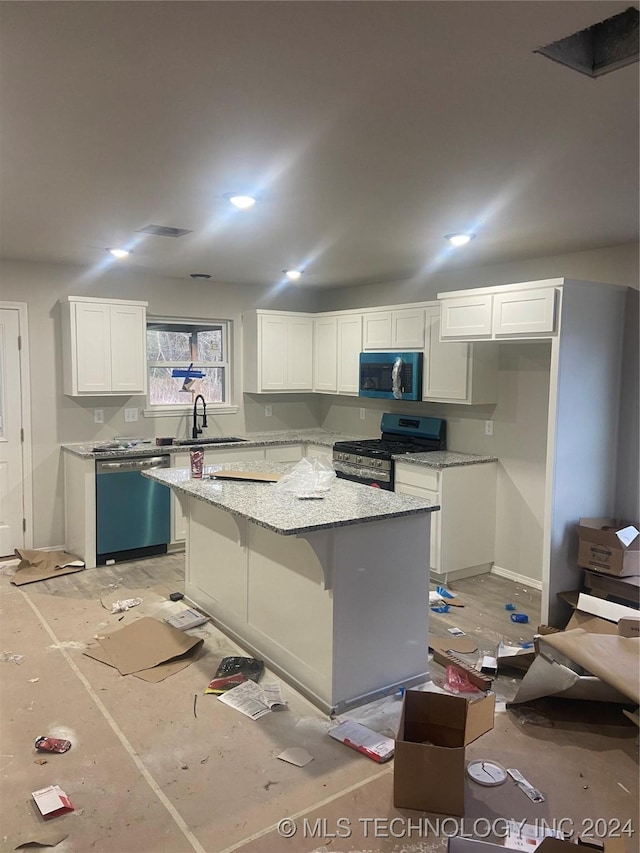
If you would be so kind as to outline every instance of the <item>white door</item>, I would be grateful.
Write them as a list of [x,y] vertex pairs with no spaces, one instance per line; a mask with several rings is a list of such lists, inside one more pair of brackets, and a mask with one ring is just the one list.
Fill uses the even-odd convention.
[[31,533],[30,482],[25,478],[30,475],[30,456],[27,452],[30,433],[28,426],[26,405],[29,397],[26,349],[23,356],[20,348],[21,344],[26,347],[26,306],[8,307],[6,303],[0,305],[0,556],[13,556],[14,548],[22,548],[30,544]]

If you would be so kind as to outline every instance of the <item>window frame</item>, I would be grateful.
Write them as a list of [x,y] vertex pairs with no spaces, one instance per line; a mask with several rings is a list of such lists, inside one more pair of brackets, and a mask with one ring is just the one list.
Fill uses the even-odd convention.
[[[223,387],[226,400],[219,403],[207,402],[207,411],[217,414],[236,413],[240,407],[232,402],[233,388],[232,378],[233,374],[232,357],[232,321],[224,319],[210,319],[161,316],[152,316],[148,315],[146,319],[145,338],[146,345],[146,332],[149,326],[160,323],[168,325],[183,326],[188,325],[203,329],[220,326],[222,335],[222,354],[226,360],[219,362],[194,362],[194,368],[201,364],[211,368],[223,368]],[[143,411],[143,417],[181,417],[193,411],[193,401],[182,403],[168,404],[152,404],[148,401],[151,395],[147,392],[147,406]],[[169,368],[185,366],[183,362],[160,362],[150,361],[147,356],[146,363],[147,380],[150,384],[149,372],[152,367],[164,367]]]

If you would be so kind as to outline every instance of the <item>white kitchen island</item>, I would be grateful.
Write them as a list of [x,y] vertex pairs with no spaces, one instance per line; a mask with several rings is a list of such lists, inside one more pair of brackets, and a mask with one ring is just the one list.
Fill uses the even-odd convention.
[[[188,469],[153,469],[143,474],[171,487],[181,501],[187,525],[185,593],[188,599],[211,616],[215,624],[253,655],[261,659],[327,713],[339,712],[405,686],[416,684],[427,678],[430,513],[438,509],[424,500],[336,479],[322,500],[305,500],[277,490],[272,484],[191,479]],[[223,469],[286,473],[293,465],[259,461],[206,467],[205,473]]]

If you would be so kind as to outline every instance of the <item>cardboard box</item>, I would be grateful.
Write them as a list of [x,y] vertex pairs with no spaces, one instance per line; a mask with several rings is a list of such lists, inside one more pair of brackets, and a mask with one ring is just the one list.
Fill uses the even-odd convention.
[[629,528],[638,529],[633,523],[609,518],[581,518],[576,530],[579,538],[578,561],[579,566],[619,577],[640,575],[640,534],[626,544],[624,534],[622,540],[619,534]]
[[638,608],[640,604],[640,575],[628,576],[624,577],[609,575],[591,570],[584,570],[584,588],[591,595],[611,601]]
[[394,804],[396,808],[406,808],[438,813],[463,816],[465,808],[465,746],[493,728],[494,722],[495,695],[491,693],[473,701],[454,695],[410,690],[405,693],[401,718],[395,746],[394,779]]

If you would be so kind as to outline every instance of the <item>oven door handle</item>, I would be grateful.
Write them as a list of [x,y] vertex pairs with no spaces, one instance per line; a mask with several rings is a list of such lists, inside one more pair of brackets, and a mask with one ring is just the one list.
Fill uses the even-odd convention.
[[372,480],[387,483],[391,482],[391,471],[375,470],[369,468],[352,464],[347,464],[334,460],[334,467],[338,475],[342,474],[354,479],[357,483],[357,478],[364,480]]

